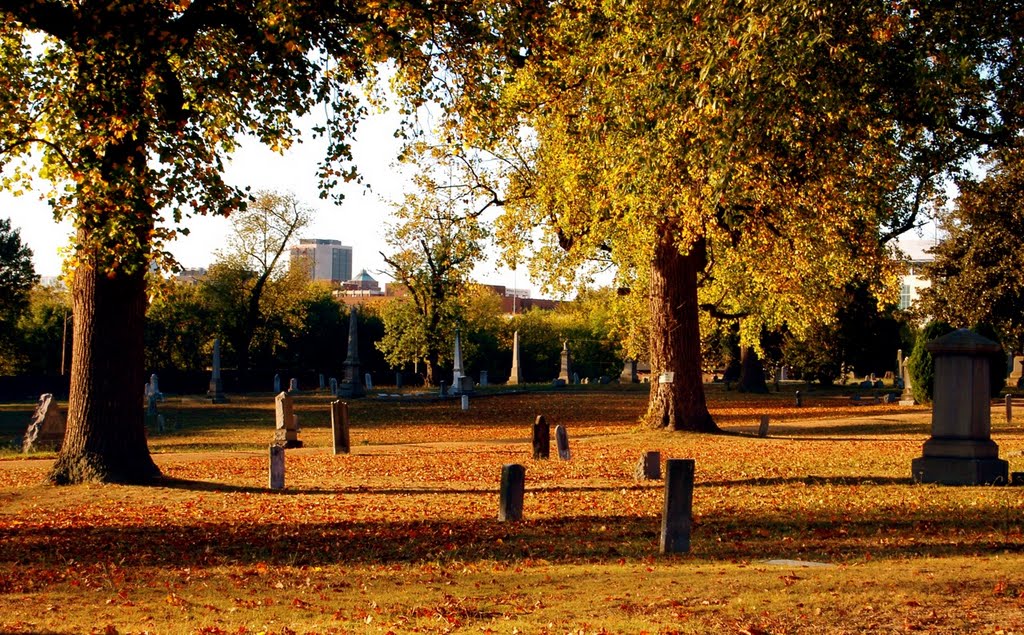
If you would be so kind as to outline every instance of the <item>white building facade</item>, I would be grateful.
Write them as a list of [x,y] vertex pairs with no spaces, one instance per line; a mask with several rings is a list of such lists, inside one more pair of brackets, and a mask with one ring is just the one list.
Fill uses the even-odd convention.
[[290,255],[291,266],[301,266],[306,267],[312,280],[319,280],[340,283],[347,281],[352,277],[352,247],[343,245],[339,240],[323,239],[311,239],[305,238],[299,240],[299,244],[291,248]]

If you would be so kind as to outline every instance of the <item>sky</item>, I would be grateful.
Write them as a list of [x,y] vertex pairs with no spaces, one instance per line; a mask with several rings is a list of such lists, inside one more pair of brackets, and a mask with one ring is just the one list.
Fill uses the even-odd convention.
[[[380,251],[389,251],[383,237],[393,202],[400,200],[410,182],[403,172],[410,168],[395,165],[401,142],[392,135],[399,124],[396,114],[372,114],[359,128],[353,147],[353,156],[365,183],[341,185],[346,198],[339,206],[331,199],[320,199],[315,168],[325,153],[325,145],[307,135],[303,143],[295,144],[282,155],[275,153],[253,139],[244,139],[225,167],[225,179],[232,185],[294,192],[303,203],[315,210],[313,223],[300,237],[338,240],[353,247],[353,276],[364,268],[382,284],[389,281]],[[44,277],[59,275],[61,267],[60,249],[68,244],[71,228],[68,222],[56,223],[47,204],[32,191],[17,198],[7,192],[0,192],[0,218],[10,218],[22,239],[32,250],[36,273]],[[184,268],[206,268],[215,258],[215,251],[222,248],[230,231],[230,223],[226,218],[197,216],[185,222],[191,233],[170,243],[169,250]],[[523,272],[514,273],[488,262],[477,267],[474,276],[478,282],[530,289],[535,298],[539,296],[536,286],[531,284]]]

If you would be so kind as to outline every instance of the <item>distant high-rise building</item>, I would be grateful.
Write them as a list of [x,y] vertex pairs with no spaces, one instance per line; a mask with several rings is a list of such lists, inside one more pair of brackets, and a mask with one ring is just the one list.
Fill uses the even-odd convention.
[[342,245],[340,241],[327,239],[300,239],[298,245],[292,247],[290,253],[290,262],[292,266],[306,266],[312,280],[322,280],[340,283],[347,281],[352,277],[352,247]]

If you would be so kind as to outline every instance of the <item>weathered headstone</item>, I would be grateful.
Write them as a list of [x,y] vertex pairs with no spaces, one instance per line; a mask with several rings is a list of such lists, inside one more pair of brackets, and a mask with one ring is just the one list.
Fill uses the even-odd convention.
[[395,375],[395,384],[397,389],[403,388],[403,375],[401,371],[397,371]]
[[691,459],[668,459],[666,463],[666,478],[664,503],[660,542],[660,550],[661,554],[689,552],[692,520],[692,499],[695,469],[695,461]]
[[461,408],[464,412],[469,410],[469,395],[465,394],[462,394],[461,399]]
[[147,405],[146,414],[147,418],[152,419],[156,417],[158,413],[157,400],[156,395],[151,393],[147,398]]
[[1012,422],[1013,403],[1011,394],[1007,394],[1004,399],[1005,405],[1005,415],[1006,423],[1008,424]]
[[337,396],[338,388],[338,382],[335,377],[331,377],[329,381],[329,388],[331,396]]
[[331,421],[333,441],[333,453],[336,455],[350,453],[350,438],[349,427],[348,404],[339,400],[331,401]]
[[498,521],[503,522],[513,522],[522,520],[525,488],[525,467],[518,464],[504,464],[502,468],[499,496],[499,506]]
[[298,433],[295,416],[293,410],[292,399],[288,393],[282,392],[275,397],[275,411],[276,427],[275,431],[274,442],[284,447],[293,448],[301,447],[302,443],[298,438]]
[[281,393],[281,380],[279,374],[275,374],[273,381],[273,391],[275,395]]
[[1023,379],[1024,381],[1024,356],[1020,355],[1014,355],[1012,358],[1012,368],[1007,380],[1007,386],[1014,388],[1022,387]]
[[285,480],[285,446],[276,443],[269,446],[269,455],[270,459],[269,474],[269,489],[283,489]]
[[480,372],[479,385],[482,387],[488,386],[488,370],[481,370]]
[[795,406],[798,407],[802,407],[802,398],[801,391],[797,390],[796,392],[795,390]]
[[573,377],[572,372],[572,365],[571,354],[568,348],[568,340],[564,340],[561,355],[560,371],[557,379],[564,381],[563,385],[571,382]]
[[324,390],[326,386],[325,382],[325,378],[323,374],[321,372],[319,375],[319,388],[320,390]]
[[160,415],[158,414],[156,418],[157,427],[157,431],[161,433],[165,432],[166,427],[166,423],[164,415]]
[[360,364],[358,348],[358,310],[354,305],[350,308],[349,315],[348,350],[346,359],[343,363],[343,376],[337,395],[352,398],[364,397],[365,393],[360,372]]
[[548,459],[550,451],[550,427],[543,415],[538,415],[532,429],[532,437],[533,459]]
[[1008,480],[1008,462],[998,458],[998,446],[991,439],[989,366],[991,353],[999,351],[999,345],[966,329],[959,329],[925,345],[934,358],[934,395],[931,436],[924,444],[922,456],[912,461],[912,477],[915,482],[957,485],[1005,484]]
[[457,388],[457,393],[473,394],[475,391],[475,384],[471,376],[465,375],[459,378],[459,384]]
[[460,330],[457,328],[455,332],[453,360],[453,377],[451,385],[453,392],[457,394],[462,392],[462,379],[464,375],[462,353]]
[[373,386],[372,377],[370,373],[365,373],[364,378],[364,384],[366,390],[373,390]]
[[155,396],[159,401],[163,401],[164,397],[160,390],[158,381],[158,377],[155,373],[151,375],[149,385],[149,393]]
[[580,384],[580,378],[578,373],[577,372],[573,372],[572,377],[572,384],[576,385]]
[[638,383],[637,360],[627,359],[624,362],[624,366],[619,379],[619,383],[628,383],[633,384]]
[[762,415],[760,418],[760,422],[758,432],[758,436],[762,438],[767,437],[768,433],[769,425],[769,415]]
[[558,453],[560,460],[570,460],[571,456],[569,446],[569,441],[566,429],[561,425],[557,425],[555,429],[556,443]]
[[513,339],[512,362],[510,376],[507,382],[510,385],[517,385],[523,382],[520,365],[519,344],[519,335],[518,330],[515,330]]
[[23,439],[23,451],[27,453],[36,450],[58,450],[62,444],[66,430],[66,419],[51,393],[44,393],[40,397],[26,432]]
[[555,378],[557,379],[552,380],[552,387],[557,388],[564,387],[566,386],[566,382],[565,380],[560,378]]
[[290,379],[288,393],[299,393],[299,388],[298,379],[294,377]]
[[656,451],[646,451],[640,460],[635,470],[634,475],[637,480],[661,480],[661,471],[660,452]]
[[448,397],[448,388],[447,383],[443,380],[439,380],[439,396],[443,398]]
[[903,390],[899,404],[902,406],[911,406],[916,405],[916,400],[913,395],[912,384],[910,369],[910,357],[902,359],[901,377],[903,386]]
[[228,401],[223,392],[223,385],[221,375],[221,362],[220,339],[216,337],[213,342],[212,361],[212,369],[208,392],[208,396],[213,403],[225,403]]

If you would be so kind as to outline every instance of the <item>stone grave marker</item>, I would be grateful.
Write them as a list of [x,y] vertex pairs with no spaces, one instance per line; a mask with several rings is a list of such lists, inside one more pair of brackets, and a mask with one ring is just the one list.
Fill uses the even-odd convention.
[[481,370],[479,380],[479,386],[483,387],[488,386],[488,370]]
[[999,345],[966,329],[958,329],[925,345],[934,358],[934,395],[931,436],[923,445],[922,456],[913,460],[911,468],[913,480],[919,483],[936,483],[952,485],[1006,484],[1008,480],[1008,462],[998,458],[998,445],[991,440],[990,385],[990,354],[999,350]]
[[572,384],[576,385],[580,384],[580,378],[578,373],[577,372],[573,372],[572,377]]
[[550,428],[543,415],[538,415],[532,429],[532,437],[533,459],[548,459],[550,451]]
[[66,419],[51,393],[44,393],[40,397],[23,439],[23,451],[27,453],[34,450],[58,450],[62,444],[66,430]]
[[448,387],[445,380],[440,380],[439,385],[439,396],[445,399],[448,395]]
[[225,403],[228,401],[223,392],[223,385],[221,375],[221,362],[220,339],[216,337],[213,342],[212,361],[212,369],[208,392],[207,394],[213,403]]
[[624,362],[624,366],[619,378],[619,383],[628,383],[633,384],[638,383],[637,360],[627,359]]
[[695,464],[694,459],[667,459],[666,464],[666,479],[664,505],[660,541],[660,550],[661,554],[674,553],[686,553],[690,551],[690,539],[692,520],[692,498],[694,482]]
[[397,389],[403,388],[403,375],[401,371],[397,371],[395,375],[395,384]]
[[323,374],[321,372],[319,375],[319,388],[320,390],[324,390],[326,386],[325,382],[325,378]]
[[292,397],[287,393],[281,392],[275,399],[275,412],[276,426],[274,440],[275,444],[290,448],[302,447],[302,443],[298,438],[297,421],[293,411]]
[[525,467],[518,464],[506,464],[502,466],[499,499],[499,506],[498,521],[503,522],[514,522],[522,520],[525,488]]
[[349,326],[347,348],[347,356],[343,364],[343,376],[336,396],[355,398],[363,397],[365,393],[360,372],[360,363],[358,347],[358,309],[353,305],[349,311]]
[[329,381],[329,388],[331,396],[337,396],[338,388],[338,382],[335,377],[331,377]]
[[339,400],[331,401],[331,421],[333,441],[333,454],[350,454],[350,436],[349,427],[348,404]]
[[275,490],[284,489],[285,473],[285,447],[276,443],[269,446],[270,465],[269,468],[269,488]]
[[564,340],[561,354],[560,371],[557,379],[564,383],[560,385],[565,385],[571,382],[573,375],[571,355],[570,351],[568,348],[568,340]]
[[469,395],[465,394],[461,394],[461,408],[464,412],[469,410]]
[[294,377],[290,379],[288,393],[299,393],[299,388],[298,379]]
[[801,391],[797,390],[796,392],[795,390],[795,406],[798,407],[802,407],[802,398]]
[[1011,372],[1007,380],[1007,384],[1009,387],[1016,388],[1022,387],[1022,379],[1024,379],[1024,356],[1020,355],[1012,355],[1012,365]]
[[517,329],[514,333],[513,341],[512,362],[510,374],[507,384],[512,385],[517,385],[523,382],[520,365],[519,346],[519,334]]
[[558,453],[560,460],[570,460],[571,456],[569,446],[569,441],[566,429],[561,425],[557,425],[555,429],[556,443]]
[[661,480],[661,469],[660,452],[656,451],[647,451],[641,457],[635,470],[634,475],[637,480]]
[[1012,414],[1013,408],[1012,395],[1010,394],[1006,394],[1004,399],[1005,405],[1005,415],[1006,423],[1008,424],[1012,422]]
[[758,436],[762,438],[766,438],[768,434],[769,424],[769,415],[762,415],[760,418],[760,423],[758,431]]
[[281,391],[281,380],[279,374],[275,374],[273,381],[273,390],[274,394],[279,394]]
[[364,384],[366,390],[373,390],[373,385],[372,378],[371,374],[367,372],[364,376]]
[[147,396],[147,407],[146,414],[147,418],[154,418],[158,415],[157,398],[155,394],[152,393]]
[[150,381],[148,387],[147,395],[154,395],[159,401],[163,401],[164,397],[159,388],[158,377],[156,373],[151,374]]

